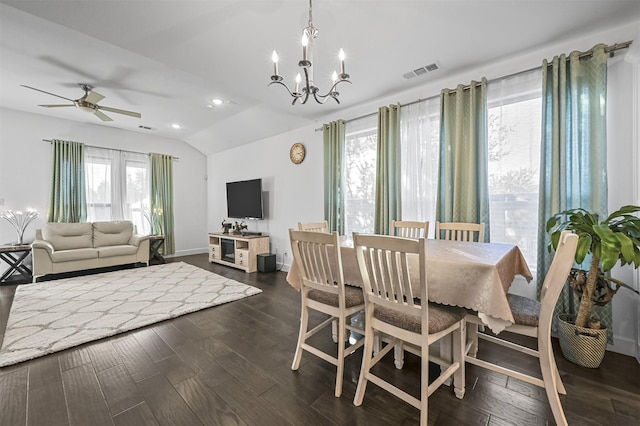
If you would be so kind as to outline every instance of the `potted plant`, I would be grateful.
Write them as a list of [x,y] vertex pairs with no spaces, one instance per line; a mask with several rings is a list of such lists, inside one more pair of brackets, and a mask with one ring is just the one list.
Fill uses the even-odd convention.
[[625,287],[637,293],[633,288],[605,274],[619,262],[623,265],[632,264],[634,268],[640,267],[640,219],[633,214],[640,211],[640,206],[627,205],[622,207],[601,221],[598,214],[592,213],[580,208],[568,210],[556,214],[547,221],[546,229],[551,235],[550,248],[556,249],[562,230],[569,230],[580,236],[575,257],[576,264],[582,264],[587,256],[591,255],[588,271],[573,269],[568,280],[572,288],[581,298],[577,316],[567,315],[560,315],[558,330],[562,352],[567,359],[584,367],[596,368],[600,365],[606,349],[607,338],[606,325],[601,323],[599,319],[592,316],[593,304],[605,305],[621,287]]

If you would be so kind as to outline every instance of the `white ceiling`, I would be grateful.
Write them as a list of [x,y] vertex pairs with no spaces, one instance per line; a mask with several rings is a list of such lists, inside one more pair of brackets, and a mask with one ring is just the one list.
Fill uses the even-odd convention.
[[[307,0],[28,0],[0,0],[0,106],[19,110],[181,139],[207,155],[312,123],[334,112],[424,84],[430,79],[471,68],[556,41],[575,38],[579,34],[624,24],[640,19],[640,0],[479,0],[419,1],[397,0],[315,0],[312,20],[319,33],[315,46],[315,80],[322,89],[328,87],[330,73],[337,65],[337,51],[341,46],[347,53],[346,69],[354,84],[340,86],[341,106],[330,100],[324,106],[313,103],[292,106],[290,97],[282,87],[267,87],[272,70],[271,53],[275,48],[281,57],[280,72],[291,83],[301,55],[299,37],[308,20]],[[141,119],[111,113],[114,122],[103,123],[96,117],[73,108],[41,108],[37,104],[64,103],[61,99],[20,87],[21,83],[74,99],[83,95],[77,84],[89,83],[106,98],[99,104],[143,113]],[[404,73],[437,61],[441,70],[410,80],[403,78]],[[231,102],[215,108],[206,107],[215,96]],[[182,130],[171,129],[171,123],[181,123]],[[139,125],[149,126],[153,130],[140,130]]]

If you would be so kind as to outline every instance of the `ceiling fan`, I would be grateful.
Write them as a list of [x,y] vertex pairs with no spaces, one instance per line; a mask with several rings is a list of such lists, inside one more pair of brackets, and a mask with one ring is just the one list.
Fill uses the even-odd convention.
[[81,110],[92,113],[103,121],[114,121],[101,111],[106,111],[130,116],[138,118],[141,118],[141,113],[99,105],[97,103],[102,100],[104,96],[92,90],[94,88],[87,84],[78,84],[85,91],[85,95],[75,100],[39,89],[30,86],[22,85],[20,86],[27,88],[54,96],[70,101],[73,104],[58,104],[38,105],[46,108],[69,107],[73,107],[74,106]]

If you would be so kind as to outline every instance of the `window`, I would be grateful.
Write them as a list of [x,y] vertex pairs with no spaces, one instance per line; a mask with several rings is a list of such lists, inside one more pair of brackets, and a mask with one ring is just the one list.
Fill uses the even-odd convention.
[[516,244],[520,248],[533,273],[537,262],[538,197],[541,131],[541,73],[539,69],[490,83],[487,88],[488,110],[489,166],[490,222],[490,240],[494,242]]
[[345,235],[350,235],[354,232],[373,233],[375,216],[376,167],[377,155],[377,113],[345,123],[345,151],[344,172],[345,194]]
[[[400,112],[401,142],[401,202],[402,220],[427,221],[433,222],[436,215],[435,208],[436,204],[440,137],[440,99],[436,97],[401,107]],[[429,235],[434,236],[435,223],[429,228]]]
[[148,213],[150,204],[149,189],[149,164],[147,155],[121,151],[90,147],[85,148],[85,157],[87,201],[88,206],[87,221],[101,221],[126,219],[132,221],[140,233],[150,233],[150,224],[145,217]]

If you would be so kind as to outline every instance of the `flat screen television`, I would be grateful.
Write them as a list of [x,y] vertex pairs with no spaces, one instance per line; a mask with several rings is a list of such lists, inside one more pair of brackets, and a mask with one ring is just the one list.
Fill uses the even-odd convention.
[[262,181],[260,178],[250,180],[231,182],[226,183],[227,199],[227,207],[228,217],[232,218],[249,219],[263,219]]

